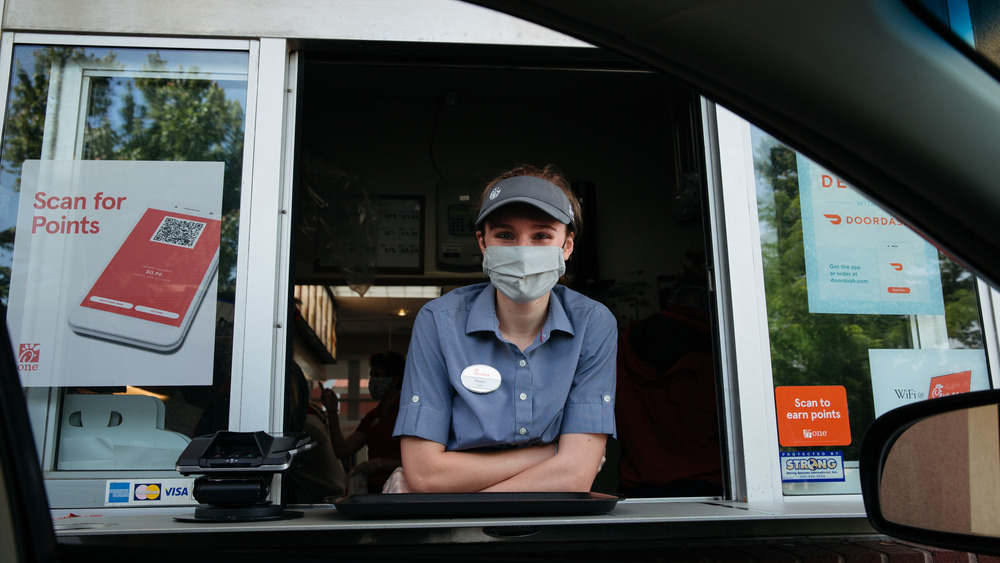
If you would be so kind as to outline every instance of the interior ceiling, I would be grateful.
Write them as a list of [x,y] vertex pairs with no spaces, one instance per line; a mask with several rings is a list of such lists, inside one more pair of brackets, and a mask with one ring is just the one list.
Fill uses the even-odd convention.
[[[431,299],[420,298],[384,298],[380,297],[348,298],[335,298],[337,313],[337,324],[336,329],[338,338],[347,335],[376,335],[409,333],[412,328],[414,317],[421,307]],[[452,289],[458,286],[442,286],[442,294]],[[407,313],[403,316],[397,314],[401,309]]]
[[[416,313],[428,300],[416,298],[336,298],[337,314],[337,331],[338,337],[345,335],[371,335],[407,332],[412,328],[413,320]],[[401,309],[407,312],[405,316],[400,316],[396,313]]]

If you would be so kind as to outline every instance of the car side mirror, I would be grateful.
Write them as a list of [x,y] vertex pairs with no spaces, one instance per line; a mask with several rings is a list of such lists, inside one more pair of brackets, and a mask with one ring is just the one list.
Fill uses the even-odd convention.
[[865,433],[861,446],[860,465],[862,493],[869,520],[874,528],[890,536],[919,543],[984,554],[1000,554],[1000,389],[962,394],[910,404],[893,410],[876,419]]

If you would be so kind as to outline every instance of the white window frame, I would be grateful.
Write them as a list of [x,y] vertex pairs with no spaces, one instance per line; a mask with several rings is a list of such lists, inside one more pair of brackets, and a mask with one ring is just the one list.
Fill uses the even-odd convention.
[[750,124],[724,108],[703,100],[706,163],[715,261],[717,305],[719,311],[725,386],[723,396],[729,439],[729,465],[734,498],[753,504],[780,504],[783,500],[777,455],[778,447],[765,302],[763,274],[760,252],[760,235],[757,222],[752,155],[750,148]]
[[[290,218],[286,213],[290,194],[290,167],[285,165],[291,154],[291,107],[285,108],[294,97],[286,85],[294,82],[294,65],[290,65],[286,39],[229,39],[108,36],[5,32],[0,35],[0,85],[5,97],[0,116],[4,120],[15,45],[59,45],[89,47],[246,51],[249,55],[243,165],[240,202],[240,225],[236,274],[237,284],[229,424],[230,430],[243,431],[257,430],[280,431],[284,384],[285,313],[287,300]],[[54,471],[54,439],[46,440],[47,428],[54,428],[56,409],[44,407],[56,401],[56,390],[26,388],[28,403],[42,404],[33,411],[32,425],[40,454],[51,507],[92,507],[103,498],[107,479],[180,477],[175,471]],[[268,304],[263,307],[249,304]]]

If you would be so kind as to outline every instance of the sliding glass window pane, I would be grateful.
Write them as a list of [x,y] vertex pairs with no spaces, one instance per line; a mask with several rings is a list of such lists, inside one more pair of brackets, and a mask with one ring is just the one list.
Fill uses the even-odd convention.
[[46,431],[37,436],[47,470],[170,469],[191,437],[227,427],[236,277],[236,256],[249,54],[244,52],[17,45],[14,55],[0,160],[0,291],[34,421],[44,420]]

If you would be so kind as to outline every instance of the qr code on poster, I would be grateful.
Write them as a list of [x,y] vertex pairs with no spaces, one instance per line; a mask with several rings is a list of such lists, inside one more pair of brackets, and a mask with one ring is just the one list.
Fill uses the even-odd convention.
[[190,248],[193,248],[197,242],[206,224],[201,222],[177,218],[176,217],[164,217],[150,241]]

